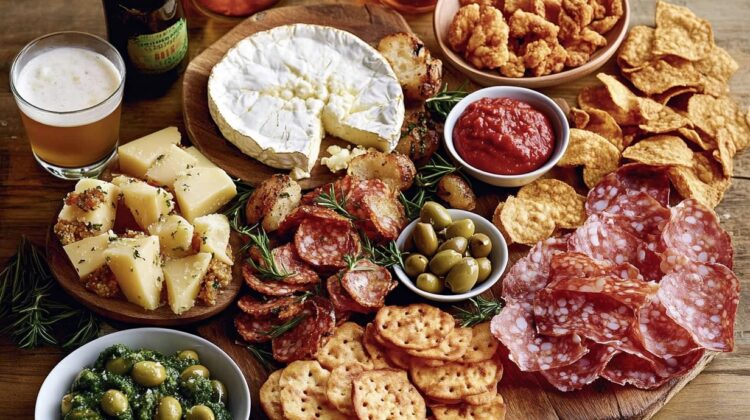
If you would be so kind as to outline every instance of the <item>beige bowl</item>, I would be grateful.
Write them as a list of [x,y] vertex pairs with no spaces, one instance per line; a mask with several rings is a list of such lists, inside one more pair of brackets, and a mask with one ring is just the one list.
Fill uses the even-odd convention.
[[496,71],[479,70],[461,56],[451,50],[447,42],[447,34],[454,16],[460,7],[459,0],[439,0],[434,11],[433,22],[434,32],[440,48],[445,58],[456,68],[477,84],[485,86],[504,85],[510,85],[529,88],[542,88],[567,83],[587,75],[595,71],[605,64],[614,54],[624,39],[629,26],[630,16],[630,6],[628,0],[624,0],[624,14],[615,26],[605,35],[608,45],[595,52],[587,63],[579,67],[566,70],[559,73],[536,77],[511,78],[502,76]]

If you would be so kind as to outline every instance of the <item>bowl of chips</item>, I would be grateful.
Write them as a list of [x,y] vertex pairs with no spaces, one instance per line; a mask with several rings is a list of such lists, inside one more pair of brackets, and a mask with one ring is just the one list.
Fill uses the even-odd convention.
[[595,2],[547,2],[524,0],[438,0],[433,17],[433,27],[439,46],[447,60],[474,82],[483,86],[506,85],[539,88],[567,83],[592,73],[605,64],[615,53],[626,35],[630,18],[629,0],[606,0]]

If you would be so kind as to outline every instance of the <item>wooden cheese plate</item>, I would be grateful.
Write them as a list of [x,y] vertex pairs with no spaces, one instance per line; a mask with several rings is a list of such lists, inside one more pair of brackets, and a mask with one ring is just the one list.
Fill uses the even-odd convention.
[[[322,4],[320,5],[280,7],[258,13],[242,22],[190,62],[184,74],[182,97],[184,124],[190,140],[202,153],[232,176],[241,179],[251,185],[256,185],[275,173],[290,171],[270,167],[244,154],[224,138],[209,113],[207,98],[207,83],[212,68],[236,42],[258,32],[286,24],[303,23],[331,26],[351,32],[372,45],[384,36],[395,32],[412,31],[401,15],[391,9],[372,4],[357,5],[345,4]],[[308,189],[331,182],[337,177],[318,162],[311,172],[312,176],[299,182],[303,189]],[[341,140],[327,135],[321,146],[321,157],[327,155],[325,151],[328,146],[349,144]]]

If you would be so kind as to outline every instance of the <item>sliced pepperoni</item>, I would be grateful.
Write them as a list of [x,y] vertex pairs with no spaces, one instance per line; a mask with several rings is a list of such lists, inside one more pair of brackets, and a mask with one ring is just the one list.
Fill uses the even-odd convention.
[[660,283],[658,296],[665,308],[667,315],[688,331],[697,343],[708,350],[729,352],[733,350],[734,336],[734,323],[739,297],[739,281],[733,272],[725,266],[720,264],[690,262],[676,268],[676,270],[664,276]]
[[249,295],[243,295],[237,302],[239,309],[243,312],[251,316],[258,318],[269,318],[283,320],[289,319],[299,314],[302,310],[302,306],[301,299],[296,296],[289,296],[270,299],[264,302],[256,299]]
[[543,336],[536,333],[532,309],[528,303],[512,300],[508,300],[503,310],[492,319],[490,327],[492,333],[509,351],[509,358],[523,371],[541,371],[568,365],[578,360],[586,354],[587,350],[582,344],[581,338],[576,335],[566,335],[557,337]]
[[320,279],[316,272],[301,259],[297,254],[292,243],[288,243],[280,247],[275,248],[271,251],[273,259],[278,269],[286,273],[292,274],[282,280],[283,283],[299,285],[316,284],[320,282]]
[[262,280],[255,275],[249,265],[245,264],[242,268],[242,274],[246,284],[253,290],[259,293],[270,296],[286,296],[297,292],[301,292],[309,290],[315,286],[314,284],[298,285],[289,284],[278,281],[270,280]]
[[316,268],[324,270],[328,270],[346,267],[345,256],[356,256],[360,250],[359,236],[350,223],[345,224],[339,223],[324,223],[309,219],[302,221],[294,237],[294,248],[301,259]]
[[302,320],[292,329],[272,340],[272,350],[274,359],[280,362],[287,363],[298,360],[311,359],[315,354],[326,338],[332,334],[336,323],[335,313],[332,304],[326,299],[316,296],[306,301],[304,309],[300,316],[303,316]]
[[699,348],[688,331],[676,323],[667,315],[666,310],[657,296],[653,296],[649,303],[636,312],[636,324],[633,332],[645,349],[659,357],[668,357],[681,356]]
[[357,182],[358,180],[347,175],[338,179],[334,182],[319,187],[303,195],[301,199],[301,204],[306,205],[315,205],[318,197],[323,193],[330,194],[333,187],[333,193],[339,201],[343,200],[350,194],[353,184]]
[[663,268],[667,271],[671,271],[674,266],[684,263],[688,260],[704,263],[715,263],[722,264],[731,269],[733,265],[733,248],[730,235],[720,226],[717,216],[713,211],[693,199],[687,199],[671,209],[671,216],[663,231],[662,238],[669,252],[664,259]]
[[296,208],[283,219],[279,226],[277,233],[281,236],[285,236],[289,234],[301,224],[304,220],[311,220],[315,222],[349,225],[350,220],[330,209],[324,207],[311,205],[301,205]]
[[621,166],[618,170],[605,176],[588,194],[586,205],[587,215],[602,213],[608,207],[621,195],[626,195],[628,191],[641,191],[652,197],[664,207],[668,206],[669,202],[670,184],[667,172],[665,168],[634,163]]
[[619,353],[613,357],[602,372],[601,376],[613,383],[623,386],[629,384],[641,389],[651,389],[656,388],[669,381],[671,377],[667,375],[663,376],[658,373],[652,361],[627,353]]
[[607,364],[618,352],[612,346],[595,343],[590,341],[585,344],[589,351],[579,360],[569,365],[552,369],[544,370],[540,372],[550,384],[560,391],[566,392],[578,390],[595,381],[601,374],[604,370]]
[[639,309],[645,305],[653,295],[655,295],[658,289],[658,285],[653,282],[646,282],[638,279],[634,280],[622,279],[613,275],[601,275],[590,277],[565,277],[559,278],[548,285],[548,289],[555,290],[563,290],[594,294],[603,294],[616,300],[634,310]]
[[387,269],[369,261],[368,259],[358,260],[352,268],[346,270],[341,278],[341,285],[343,288],[354,301],[363,307],[370,309],[378,309],[384,306],[385,302],[385,297],[397,286],[397,282],[393,280],[390,273]]
[[565,290],[557,290],[543,289],[537,293],[534,303],[534,314],[537,330],[540,334],[556,336],[562,336],[570,334],[578,334],[599,343],[606,343],[620,339],[626,335],[630,326],[634,320],[634,315],[631,309],[612,298],[600,293],[587,293]]
[[343,289],[341,285],[340,275],[336,274],[327,279],[326,284],[328,292],[329,298],[337,311],[342,312],[351,312],[362,313],[364,314],[376,311],[376,308],[366,308],[354,301]]
[[533,302],[534,294],[539,290],[545,287],[550,282],[550,262],[553,256],[567,250],[567,235],[559,238],[550,238],[544,241],[539,242],[531,249],[527,255],[517,261],[511,268],[503,279],[502,297],[505,299],[517,299],[525,301],[529,303]]
[[272,320],[265,318],[257,318],[244,313],[240,313],[234,318],[234,323],[238,333],[242,338],[244,340],[250,343],[262,343],[270,341],[271,339],[267,333],[269,331],[275,326]]

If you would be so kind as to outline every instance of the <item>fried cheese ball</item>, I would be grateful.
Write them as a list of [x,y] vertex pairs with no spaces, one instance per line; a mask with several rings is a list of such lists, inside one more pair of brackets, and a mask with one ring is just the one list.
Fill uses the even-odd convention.
[[448,41],[454,51],[464,54],[465,58],[479,69],[496,69],[507,63],[509,58],[508,43],[509,28],[500,10],[490,6],[480,6],[476,4],[470,4],[460,8],[453,20],[449,29]]
[[524,58],[516,54],[513,50],[509,50],[509,58],[507,62],[499,68],[499,72],[506,77],[512,77],[519,78],[524,76],[526,68],[524,62]]
[[512,15],[516,10],[520,10],[531,13],[536,14],[540,16],[546,16],[546,4],[545,0],[505,0],[503,6],[503,10],[506,15]]
[[534,76],[541,76],[561,71],[564,68],[567,56],[566,50],[556,40],[551,43],[545,40],[541,39],[526,44],[523,48],[525,52],[523,56],[525,66],[529,69]]
[[532,41],[542,39],[548,42],[548,44],[552,44],[557,41],[559,27],[548,21],[544,17],[531,13],[525,12],[519,9],[515,11],[509,20],[509,31],[511,37]]
[[448,41],[452,50],[459,53],[463,53],[470,38],[474,28],[478,23],[480,19],[480,5],[476,4],[468,4],[460,8],[454,17],[449,28],[448,37]]

